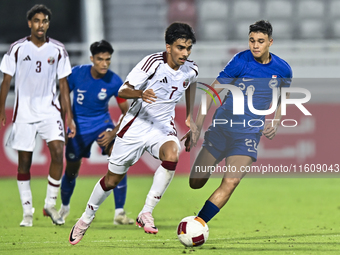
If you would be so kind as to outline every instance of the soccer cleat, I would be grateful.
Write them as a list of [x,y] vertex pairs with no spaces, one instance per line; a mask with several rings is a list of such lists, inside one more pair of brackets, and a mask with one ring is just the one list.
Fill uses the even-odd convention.
[[90,226],[91,222],[89,224],[85,223],[82,219],[79,219],[75,225],[73,227],[70,233],[69,238],[69,243],[73,245],[77,244],[83,237],[85,233]]
[[33,214],[35,210],[33,209],[35,208],[32,208],[31,213],[25,214],[24,212],[23,219],[20,224],[21,227],[32,227],[33,225]]
[[33,225],[33,215],[25,215],[23,218],[23,219],[20,224],[21,227],[32,227]]
[[63,221],[65,223],[66,218],[69,214],[70,212],[70,207],[69,205],[67,206],[62,205],[58,213],[59,213],[60,217]]
[[149,212],[145,212],[147,213],[143,213],[139,214],[136,220],[136,225],[144,228],[145,233],[153,234],[157,234],[158,233],[158,229],[155,227],[154,222],[154,218],[153,218],[151,213]]
[[128,217],[127,216],[124,210],[123,212],[119,213],[115,218],[114,216],[114,220],[113,224],[116,225],[124,225],[133,224],[134,222],[134,220]]
[[44,216],[47,216],[51,218],[53,223],[53,224],[58,225],[63,225],[65,222],[60,216],[58,212],[55,207],[52,207],[48,208],[44,208],[43,211]]

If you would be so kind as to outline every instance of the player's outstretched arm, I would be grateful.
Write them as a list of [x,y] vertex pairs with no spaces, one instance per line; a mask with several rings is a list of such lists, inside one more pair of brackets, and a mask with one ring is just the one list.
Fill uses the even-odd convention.
[[148,103],[150,103],[155,102],[157,97],[156,96],[152,89],[142,90],[136,90],[129,82],[125,82],[121,87],[118,92],[118,96],[122,98],[129,99],[143,98],[142,99],[142,100]]
[[73,119],[73,114],[71,109],[69,85],[68,86],[67,78],[65,77],[60,79],[59,78],[60,95],[61,105],[62,109],[66,115],[66,124],[70,130],[70,132],[68,135],[68,137],[73,138],[76,134],[76,127],[75,123]]
[[[197,128],[195,132],[192,132],[192,139],[193,145],[194,147],[199,139],[201,131],[206,115],[203,115],[202,112],[202,103],[201,103],[198,111],[195,123]],[[211,97],[207,97],[207,111],[209,110],[212,104],[213,100]],[[215,88],[216,84],[221,84],[218,82],[219,81],[215,79],[211,86],[211,87]],[[219,93],[224,89],[222,88],[217,88],[219,89],[215,89],[217,93]],[[216,94],[211,91],[213,95]]]
[[[5,126],[6,122],[5,104],[6,102],[7,96],[10,88],[10,84],[12,77],[11,75],[4,73],[3,76],[3,80],[1,84],[0,97],[0,119],[2,126]],[[1,126],[0,124],[0,128],[1,130]]]
[[[191,121],[190,126],[190,130],[185,136],[181,138],[181,141],[185,139],[185,143],[186,151],[190,151],[191,146],[196,146],[197,142],[199,139],[201,131],[206,115],[202,115],[202,104],[201,102],[197,115],[196,120],[195,122]],[[213,101],[211,97],[207,97],[207,111],[209,110],[211,106]],[[215,79],[211,86],[211,87],[215,88],[216,84],[221,84]],[[224,89],[222,88],[217,88],[219,89],[215,89],[217,93],[219,93]],[[215,96],[215,93],[211,93],[214,94]]]
[[196,83],[190,84],[189,88],[185,91],[186,107],[186,118],[185,122],[186,126],[190,128],[190,130],[182,137],[180,141],[181,141],[185,140],[184,145],[185,145],[185,149],[188,153],[189,152],[191,148],[191,134],[192,132],[196,132],[196,128],[197,129],[192,117],[193,115],[193,110],[195,101],[196,89],[197,84]]

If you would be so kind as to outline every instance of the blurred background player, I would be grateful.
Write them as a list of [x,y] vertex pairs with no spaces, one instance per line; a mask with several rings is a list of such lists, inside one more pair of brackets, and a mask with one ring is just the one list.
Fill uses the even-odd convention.
[[[5,54],[0,67],[4,75],[1,86],[0,99],[0,116],[2,124],[6,125],[5,103],[10,87],[11,80],[15,72],[15,101],[12,131],[7,141],[7,145],[18,151],[18,170],[17,181],[23,209],[23,219],[19,226],[33,226],[33,217],[34,209],[32,203],[32,195],[30,185],[30,170],[36,135],[39,134],[47,143],[51,157],[51,161],[49,170],[47,191],[43,213],[51,218],[54,224],[61,225],[63,221],[55,207],[60,185],[63,166],[64,132],[64,126],[60,110],[62,106],[67,118],[67,124],[70,130],[69,137],[74,137],[76,130],[71,109],[67,77],[71,72],[71,67],[68,55],[63,44],[46,36],[51,17],[51,12],[45,5],[34,5],[27,13],[28,26],[31,30],[31,35],[17,41],[11,45],[9,51]],[[59,80],[61,106],[58,98],[56,83],[56,75]]]
[[[265,120],[265,115],[256,115],[250,111],[247,104],[245,104],[245,115],[233,115],[233,95],[229,92],[223,104],[216,111],[214,119],[228,120],[228,124],[218,125],[211,125],[205,134],[203,144],[191,170],[190,177],[190,188],[198,189],[204,186],[210,176],[210,172],[196,172],[196,167],[216,166],[219,162],[225,158],[225,165],[235,167],[237,172],[226,172],[220,185],[208,199],[198,215],[206,222],[210,221],[228,201],[231,195],[240,182],[245,173],[240,172],[241,167],[251,166],[257,159],[257,148],[262,134],[270,139],[274,139],[281,117],[281,99],[278,100],[274,121],[269,123],[263,127]],[[267,21],[261,20],[249,26],[249,50],[238,53],[229,62],[213,83],[212,88],[217,84],[232,84],[240,89],[245,96],[245,102],[252,93],[254,108],[258,110],[268,110],[272,102],[272,90],[290,86],[292,75],[292,71],[288,63],[268,51],[273,42],[271,24]],[[192,143],[196,145],[206,116],[201,114],[201,106],[197,114],[196,125],[191,123],[192,137]],[[208,109],[211,105],[212,99],[207,97]],[[224,89],[216,88],[216,92],[220,93]],[[257,120],[251,122],[251,127],[247,124],[249,120]],[[231,121],[235,125],[230,125]]]
[[[127,100],[118,97],[118,91],[123,83],[120,77],[109,69],[111,58],[113,51],[111,44],[104,40],[91,44],[90,49],[92,55],[90,58],[93,65],[83,65],[73,67],[72,72],[68,79],[70,91],[73,91],[73,113],[77,128],[77,133],[75,137],[68,140],[66,147],[66,158],[67,162],[65,171],[61,185],[61,193],[62,205],[59,213],[63,220],[68,216],[70,209],[70,199],[72,195],[83,157],[89,158],[92,144],[96,141],[102,150],[102,155],[110,155],[116,134],[122,118],[126,113],[129,107]],[[114,220],[114,224],[133,224],[133,220],[127,217],[123,208],[125,203],[127,187],[127,178],[126,175],[114,190],[115,205],[116,207]],[[109,101],[112,96],[115,96],[122,115],[116,128],[112,122],[108,108]]]
[[136,163],[145,151],[162,161],[154,175],[153,183],[146,199],[145,204],[136,221],[136,225],[143,227],[145,232],[155,234],[159,231],[155,226],[152,211],[160,200],[170,183],[174,175],[179,156],[180,146],[174,122],[175,112],[175,106],[185,92],[187,105],[187,116],[186,120],[190,119],[188,98],[190,98],[189,85],[196,82],[196,78],[198,74],[198,69],[194,62],[188,60],[192,47],[196,40],[193,30],[189,25],[182,23],[173,23],[167,29],[165,35],[166,51],[148,55],[134,67],[127,77],[125,82],[118,92],[119,97],[134,99],[134,101],[123,119],[109,159],[109,169],[106,175],[95,186],[82,217],[78,221],[72,229],[69,238],[69,242],[74,245],[80,241],[93,220],[96,212],[101,204],[124,177],[130,166]]

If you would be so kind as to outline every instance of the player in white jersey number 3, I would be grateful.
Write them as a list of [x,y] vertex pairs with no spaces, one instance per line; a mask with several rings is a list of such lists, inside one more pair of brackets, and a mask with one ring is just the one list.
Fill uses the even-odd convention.
[[[60,184],[63,167],[64,126],[61,114],[61,107],[67,118],[67,123],[71,131],[69,136],[73,137],[76,131],[70,104],[69,89],[66,78],[71,72],[71,67],[68,55],[63,44],[46,36],[51,17],[51,12],[45,5],[35,5],[27,13],[28,26],[31,30],[31,35],[15,42],[11,45],[9,50],[3,57],[0,69],[4,74],[0,94],[0,118],[2,126],[6,124],[5,103],[10,87],[11,80],[15,73],[15,100],[12,131],[7,141],[7,145],[18,151],[18,168],[17,181],[23,209],[23,220],[19,226],[31,227],[33,223],[32,193],[30,187],[30,170],[36,135],[38,134],[47,142],[51,157],[51,162],[49,171],[47,191],[43,213],[51,218],[54,224],[60,225],[64,223],[55,207]],[[59,100],[56,85],[56,76],[59,80],[61,106]]]
[[166,51],[147,56],[132,69],[118,93],[120,97],[134,100],[122,122],[109,160],[109,169],[107,173],[95,186],[82,217],[78,221],[72,229],[69,238],[70,244],[77,244],[82,238],[92,221],[98,208],[125,175],[129,167],[136,163],[142,155],[144,151],[148,151],[154,157],[160,159],[162,163],[155,172],[152,186],[147,196],[144,207],[137,217],[136,223],[139,227],[143,227],[145,232],[156,234],[159,230],[155,227],[152,212],[166,190],[174,175],[179,156],[180,146],[174,123],[175,111],[175,106],[185,91],[187,111],[186,124],[190,123],[189,105],[190,91],[194,90],[198,73],[198,69],[194,62],[188,60],[193,45],[196,41],[193,30],[189,25],[182,23],[173,23],[167,29],[165,35]]

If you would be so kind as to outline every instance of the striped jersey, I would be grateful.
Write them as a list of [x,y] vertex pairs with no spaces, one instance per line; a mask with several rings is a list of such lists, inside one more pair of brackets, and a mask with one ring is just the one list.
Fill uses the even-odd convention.
[[166,52],[159,52],[154,54],[147,56],[138,63],[127,76],[126,81],[136,89],[141,90],[153,89],[154,92],[157,97],[156,101],[151,103],[144,102],[141,98],[135,99],[128,111],[121,126],[121,129],[127,130],[124,124],[132,123],[133,119],[136,118],[144,120],[157,126],[169,135],[176,135],[176,130],[174,126],[175,110],[175,105],[181,98],[183,94],[190,84],[196,81],[198,73],[198,66],[193,62],[188,60],[176,70],[172,69],[167,63]]
[[60,115],[60,105],[57,92],[56,83],[56,78],[60,79],[68,76],[71,72],[71,67],[68,54],[63,44],[51,38],[47,37],[46,41],[41,47],[37,47],[30,39],[30,37],[26,37],[13,43],[8,51],[4,56],[1,62],[0,69],[2,72],[15,77],[15,100],[13,116],[13,122],[22,123],[32,123]]

